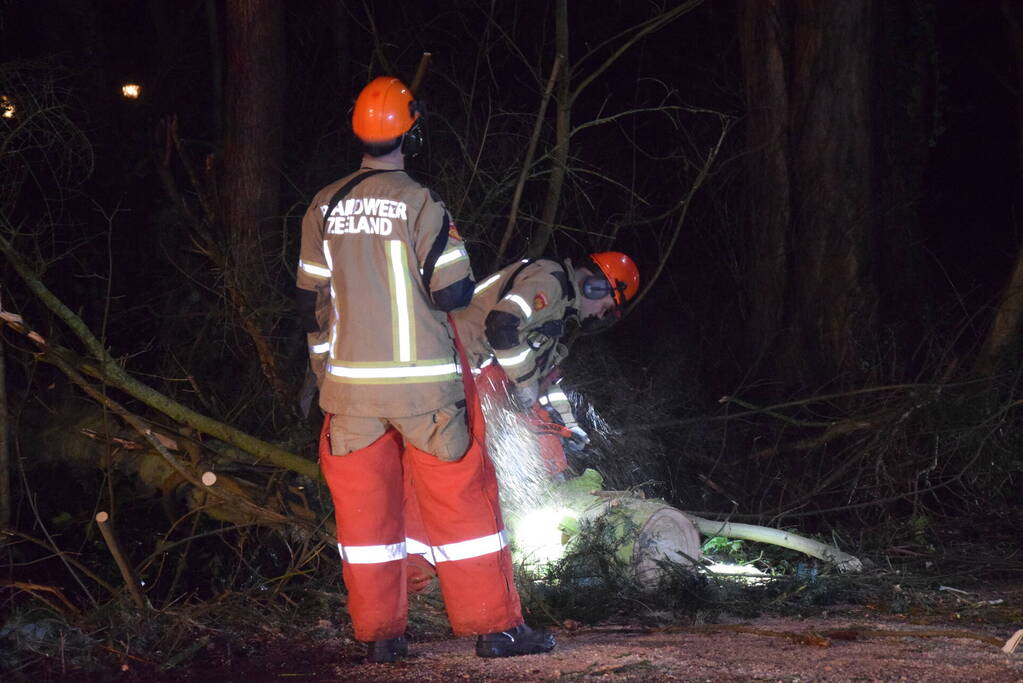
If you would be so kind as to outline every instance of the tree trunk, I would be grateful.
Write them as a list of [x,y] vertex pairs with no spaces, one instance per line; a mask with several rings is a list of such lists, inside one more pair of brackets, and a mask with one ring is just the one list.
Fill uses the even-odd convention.
[[226,50],[227,74],[225,87],[226,132],[221,189],[224,224],[231,247],[229,257],[237,280],[250,302],[268,302],[275,273],[281,236],[279,200],[285,89],[285,44],[283,4],[274,0],[228,0],[225,5],[227,45]]
[[[1018,345],[1023,313],[1023,243],[1018,250],[1014,268],[1002,293],[989,331],[976,364],[976,370],[983,372],[991,372],[1005,353]],[[1017,145],[1020,168],[1023,171],[1023,8],[1016,3],[1003,0],[1002,10],[1007,22],[1014,52],[1017,77],[1017,110],[1018,114]],[[1017,191],[1021,186],[1017,182]]]
[[275,320],[262,312],[274,298],[274,283],[278,276],[281,245],[280,185],[286,82],[285,57],[284,4],[273,0],[230,0],[225,4],[227,77],[225,87],[226,136],[221,182],[222,216],[227,242],[224,252],[226,290],[240,325],[254,342],[258,365],[273,389],[277,404],[297,416],[297,392],[286,385],[277,366],[270,339]]
[[749,271],[750,339],[758,340],[757,354],[772,357],[776,376],[788,387],[809,387],[837,379],[842,384],[854,384],[864,369],[865,349],[875,326],[876,296],[868,257],[872,246],[870,91],[871,76],[872,4],[870,0],[838,0],[826,3],[746,0],[740,14],[748,108],[749,198],[745,245]]
[[748,217],[743,226],[741,247],[746,256],[749,338],[760,341],[761,347],[754,350],[755,357],[770,353],[784,341],[782,324],[786,289],[790,222],[790,167],[787,131],[789,116],[788,87],[784,54],[790,29],[782,17],[784,0],[745,0],[741,5],[739,15],[743,71],[745,75],[747,161],[748,169],[746,187]]
[[218,137],[223,131],[224,122],[223,117],[224,94],[223,89],[223,53],[220,46],[219,31],[219,18],[216,0],[206,0],[207,27],[210,49],[210,85],[212,89],[212,114],[214,129]]
[[933,6],[921,3],[885,3],[878,6],[875,81],[876,92],[884,94],[874,100],[875,195],[877,207],[876,269],[879,297],[878,318],[885,329],[890,330],[897,349],[914,349],[932,330],[934,291],[929,285],[927,254],[918,247],[922,239],[920,210],[924,173],[930,158],[936,118],[935,113],[937,89],[936,50],[936,13]]

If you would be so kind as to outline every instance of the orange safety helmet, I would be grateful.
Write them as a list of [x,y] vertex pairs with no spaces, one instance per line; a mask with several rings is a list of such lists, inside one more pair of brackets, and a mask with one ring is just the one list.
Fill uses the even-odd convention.
[[382,76],[376,78],[363,88],[356,100],[352,118],[352,125],[355,135],[365,143],[378,143],[390,141],[400,137],[411,129],[420,115],[411,91],[398,78]]
[[625,254],[620,252],[602,252],[590,254],[589,258],[605,277],[611,288],[614,301],[620,309],[635,296],[639,288],[639,272],[633,260]]

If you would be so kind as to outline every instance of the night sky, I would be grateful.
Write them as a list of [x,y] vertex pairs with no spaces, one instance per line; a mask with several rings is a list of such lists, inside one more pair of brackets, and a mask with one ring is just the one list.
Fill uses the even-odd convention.
[[[176,114],[180,133],[195,158],[220,152],[223,138],[214,78],[214,58],[225,35],[225,9],[220,2],[7,1],[0,4],[0,61],[42,60],[60,74],[74,118],[94,147],[95,167],[68,210],[81,234],[102,234],[108,224],[101,216],[117,208],[115,293],[126,296],[158,286],[166,268],[134,256],[162,249],[155,226],[167,202],[154,170],[154,129],[162,118]],[[410,80],[422,51],[435,53],[422,95],[432,111],[430,152],[411,167],[425,183],[452,192],[440,170],[454,158],[452,131],[468,125],[457,101],[475,83],[499,114],[533,116],[538,102],[538,76],[521,65],[529,61],[545,76],[552,51],[553,17],[546,2],[518,3],[518,11],[497,10],[496,21],[515,42],[522,59],[497,38],[487,47],[489,62],[479,60],[486,3],[470,1],[339,3],[320,1],[287,4],[287,114],[280,208],[289,232],[277,283],[285,294],[297,245],[298,218],[315,190],[353,168],[358,156],[347,131],[347,113],[358,88],[383,68],[373,52],[372,25],[383,53],[401,77]],[[970,321],[962,344],[973,345],[984,333],[984,314],[1007,279],[1020,241],[1016,215],[1019,193],[1016,71],[1009,31],[998,2],[921,1],[913,3],[933,32],[934,93],[931,143],[917,205],[921,219],[911,242],[921,267],[911,287],[928,294],[926,302],[907,301],[899,316],[923,315],[952,328]],[[609,341],[613,352],[647,369],[656,363],[644,350],[684,347],[709,397],[727,390],[744,377],[743,361],[734,341],[744,313],[732,262],[744,188],[742,116],[744,112],[735,2],[713,0],[638,43],[582,95],[573,113],[576,122],[625,108],[667,102],[723,112],[737,119],[711,178],[692,207],[687,225],[656,290]],[[712,119],[688,116],[678,125],[651,117],[586,132],[575,139],[573,152],[595,174],[628,166],[645,201],[641,216],[657,215],[672,206],[690,176],[666,173],[656,155],[682,138],[695,150],[706,150],[716,137]],[[606,246],[599,237],[626,209],[625,193],[609,192],[593,178],[566,192],[564,220],[575,220],[584,231],[563,233],[551,250],[561,255]],[[573,2],[569,10],[573,59],[653,12],[654,5],[613,1],[597,12],[593,3]],[[478,272],[488,270],[507,200],[495,200],[489,214],[459,224],[469,240],[482,239],[473,253]],[[662,254],[667,220],[624,234],[611,246],[632,253],[647,272]],[[143,98],[131,102],[120,97],[121,82],[140,82]],[[538,213],[543,184],[527,186],[526,207]],[[883,65],[892,55],[880,50],[872,58]],[[608,49],[583,65],[596,64]]]

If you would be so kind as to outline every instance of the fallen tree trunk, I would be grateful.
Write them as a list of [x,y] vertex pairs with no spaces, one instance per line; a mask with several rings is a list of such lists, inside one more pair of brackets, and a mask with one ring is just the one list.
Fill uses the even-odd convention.
[[559,528],[569,536],[568,543],[581,532],[580,520],[591,523],[602,517],[610,523],[609,529],[620,545],[619,557],[631,565],[638,580],[651,587],[655,587],[661,571],[660,563],[665,561],[688,566],[698,563],[701,557],[698,533],[709,537],[720,536],[770,544],[791,549],[832,564],[842,572],[863,570],[863,561],[833,546],[786,531],[760,526],[708,520],[676,509],[661,499],[647,499],[630,491],[602,491],[603,479],[597,471],[589,469],[578,477],[567,481],[552,489],[552,497],[557,506],[572,514],[560,517]]
[[[48,288],[5,239],[0,238],[0,249],[33,293],[72,330],[99,364],[92,372],[85,363],[78,363],[83,371],[120,390],[174,420],[232,445],[270,463],[314,479],[320,477],[317,464],[193,410],[137,380],[112,356],[79,316],[72,311]],[[4,317],[4,322],[27,336],[44,350],[58,350],[64,358],[73,353],[69,350],[51,347],[18,316],[8,313]]]

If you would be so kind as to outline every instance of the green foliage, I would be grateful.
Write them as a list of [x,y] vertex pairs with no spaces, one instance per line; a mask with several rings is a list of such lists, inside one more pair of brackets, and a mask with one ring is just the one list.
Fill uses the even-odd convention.
[[702,547],[702,552],[706,555],[719,555],[728,559],[741,562],[745,561],[744,542],[740,539],[732,539],[720,536],[716,536],[710,538],[705,541]]

